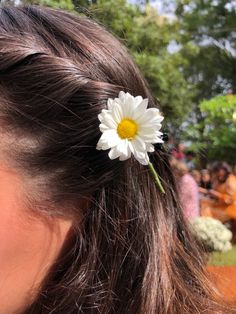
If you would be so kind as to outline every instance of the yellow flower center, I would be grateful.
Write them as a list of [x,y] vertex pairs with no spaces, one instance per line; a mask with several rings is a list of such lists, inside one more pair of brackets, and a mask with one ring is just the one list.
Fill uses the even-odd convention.
[[123,119],[119,124],[117,128],[118,135],[123,139],[127,139],[130,140],[134,138],[137,133],[138,129],[138,125],[137,124],[134,120],[130,119]]

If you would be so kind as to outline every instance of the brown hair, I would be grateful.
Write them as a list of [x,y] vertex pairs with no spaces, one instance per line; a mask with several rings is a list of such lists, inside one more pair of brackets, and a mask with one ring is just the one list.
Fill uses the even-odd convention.
[[[118,41],[93,21],[61,11],[38,7],[24,7],[9,7],[0,9],[0,116],[1,130],[7,138],[15,139],[14,145],[4,145],[9,160],[24,173],[31,187],[27,195],[28,204],[34,209],[56,215],[74,215],[74,227],[56,263],[43,283],[37,299],[23,313],[123,313],[172,313],[224,313],[225,309],[215,301],[204,271],[205,266],[202,253],[187,227],[176,194],[174,181],[165,151],[158,150],[149,156],[162,179],[166,194],[161,194],[146,167],[131,159],[125,162],[109,159],[106,151],[96,151],[96,144],[100,136],[98,115],[106,105],[107,99],[116,97],[121,89],[137,96],[149,97],[149,107],[157,106],[145,82],[128,54]],[[88,199],[86,208],[80,208],[81,199]],[[77,213],[82,214],[82,221],[78,222]]]

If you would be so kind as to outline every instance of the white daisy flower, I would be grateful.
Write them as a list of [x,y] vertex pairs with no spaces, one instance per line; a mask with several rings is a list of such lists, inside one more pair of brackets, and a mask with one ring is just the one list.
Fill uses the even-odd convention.
[[97,144],[97,150],[105,150],[110,149],[109,154],[110,159],[118,158],[122,161],[130,158],[132,154],[142,165],[149,165],[149,159],[148,152],[154,152],[154,148],[153,144],[158,143],[164,143],[161,138],[162,132],[158,131],[161,129],[161,123],[163,118],[157,108],[151,108],[147,109],[148,103],[148,99],[144,99],[140,96],[134,97],[128,93],[121,91],[118,98],[112,99],[108,99],[108,110],[104,109],[102,111],[98,116],[100,123],[99,127],[102,134]]

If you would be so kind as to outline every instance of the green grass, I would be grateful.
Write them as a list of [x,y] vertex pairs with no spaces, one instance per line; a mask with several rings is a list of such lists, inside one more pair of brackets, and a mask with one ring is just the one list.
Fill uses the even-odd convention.
[[216,252],[212,253],[211,256],[209,263],[209,265],[220,266],[236,266],[236,245],[234,245],[232,249],[232,250],[229,251],[224,253]]

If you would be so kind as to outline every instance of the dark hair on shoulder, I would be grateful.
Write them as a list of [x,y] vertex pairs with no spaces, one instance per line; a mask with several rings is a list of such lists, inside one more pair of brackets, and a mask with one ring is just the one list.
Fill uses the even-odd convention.
[[[225,313],[225,308],[217,300],[206,275],[204,255],[189,230],[183,216],[176,192],[175,184],[166,152],[159,150],[149,156],[162,179],[166,195],[160,192],[146,167],[131,159],[125,162],[109,159],[107,152],[95,150],[100,136],[98,114],[106,107],[107,99],[117,97],[120,90],[148,98],[150,107],[155,107],[156,103],[139,71],[123,46],[104,29],[89,19],[58,10],[34,6],[22,7],[4,7],[0,9],[0,126],[4,142],[0,144],[8,159],[26,176],[29,187],[26,199],[32,209],[55,215],[74,216],[74,226],[63,249],[42,285],[37,298],[24,313],[67,313],[110,313],[149,314]],[[12,145],[6,142],[10,137]]]

